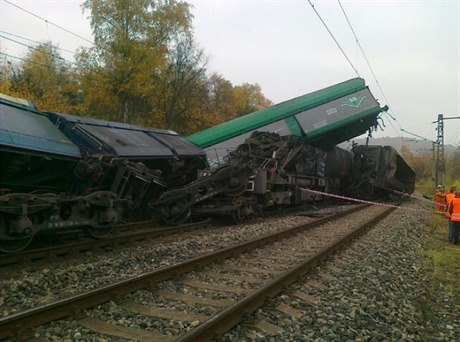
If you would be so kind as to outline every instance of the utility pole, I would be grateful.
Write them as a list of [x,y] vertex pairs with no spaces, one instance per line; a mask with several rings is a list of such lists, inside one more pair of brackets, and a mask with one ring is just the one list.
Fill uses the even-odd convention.
[[444,138],[444,120],[460,119],[460,117],[452,117],[444,118],[442,114],[438,114],[438,119],[432,123],[437,123],[437,129],[436,127],[437,132],[436,151],[435,174],[435,181],[436,185],[440,185],[445,186],[445,161]]
[[441,184],[439,185],[445,186],[445,164],[444,141],[444,123],[443,114],[438,114],[437,127],[437,141],[435,172],[435,181],[436,185]]

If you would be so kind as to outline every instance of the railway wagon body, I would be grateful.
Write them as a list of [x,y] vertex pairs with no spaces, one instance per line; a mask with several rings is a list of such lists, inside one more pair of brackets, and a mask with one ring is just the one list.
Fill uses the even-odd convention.
[[[167,189],[182,186],[196,179],[198,170],[206,167],[205,155],[203,151],[175,132],[171,131],[143,127],[127,124],[80,117],[57,113],[48,113],[51,121],[75,144],[84,155],[92,156],[93,158],[79,161],[78,170],[81,178],[86,178],[103,168],[102,175],[96,186],[118,194],[122,198],[129,198],[133,202],[127,216],[146,219],[151,215],[147,204]],[[85,192],[97,190],[93,188]]]
[[0,252],[14,252],[25,248],[37,233],[54,234],[65,230],[85,227],[94,237],[109,232],[114,223],[124,220],[134,220],[149,217],[150,213],[147,203],[172,186],[182,186],[196,178],[197,170],[204,168],[206,164],[204,152],[173,131],[153,129],[98,120],[80,118],[63,114],[38,112],[30,103],[0,96],[0,159],[1,163],[0,186]]
[[[374,165],[370,159],[354,159],[354,153],[334,146],[377,127],[379,114],[388,108],[381,108],[361,78],[355,78],[238,118],[199,132],[187,137],[192,142],[206,150],[211,167],[206,176],[183,189],[167,192],[154,204],[166,221],[173,224],[181,222],[193,213],[225,214],[230,213],[238,219],[253,214],[258,208],[273,204],[297,204],[307,200],[323,198],[303,189],[307,188],[324,192],[359,194],[356,189],[372,188],[381,183],[371,170]],[[369,198],[378,192],[372,191],[363,195]],[[397,177],[390,181],[388,176],[387,184],[393,186]],[[399,156],[399,166],[407,167]],[[381,163],[381,170],[392,165]],[[367,169],[365,174],[356,171]],[[401,173],[409,173],[409,169]]]
[[340,143],[360,135],[378,125],[377,120],[379,114],[387,108],[382,108],[370,92],[363,79],[355,78],[275,105],[207,129],[186,137],[192,142],[207,151],[208,157],[211,161],[218,161],[226,157],[228,153],[244,142],[254,131],[276,132],[282,136],[291,135],[302,137],[310,145],[326,150]]
[[414,188],[415,174],[396,151],[388,146],[355,146],[351,152],[335,146],[325,151],[307,144],[304,138],[291,135],[280,136],[276,133],[255,131],[245,142],[229,153],[226,164],[208,172],[202,177],[183,188],[165,192],[156,202],[152,204],[152,209],[159,211],[165,221],[171,224],[182,223],[192,215],[230,215],[237,221],[253,216],[265,208],[276,205],[295,205],[327,198],[327,193],[332,193],[367,199],[379,199],[391,193],[398,195],[405,193],[412,193]]
[[416,174],[397,151],[391,146],[364,145],[362,146],[355,146],[352,150],[354,157],[354,172],[358,174],[361,184],[354,189],[354,193],[367,198],[379,198],[390,194],[397,195],[403,193],[411,194],[414,190],[415,184]]
[[303,190],[307,188],[325,192],[336,192],[341,188],[350,185],[353,181],[351,173],[351,153],[336,147],[327,152],[305,143],[304,138],[292,135],[282,136],[276,133],[256,131],[233,151],[229,153],[227,164],[206,173],[203,177],[181,189],[177,189],[164,193],[157,202],[152,204],[152,208],[159,211],[166,222],[173,224],[181,223],[192,214],[201,215],[231,215],[237,221],[250,217],[268,207],[282,205],[297,205],[315,200],[322,199],[322,196]]

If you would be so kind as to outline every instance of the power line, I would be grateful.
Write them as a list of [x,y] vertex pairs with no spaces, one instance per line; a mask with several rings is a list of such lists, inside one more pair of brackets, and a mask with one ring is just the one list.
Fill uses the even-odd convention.
[[[48,65],[41,63],[36,62],[29,59],[24,58],[8,54],[0,51],[0,55],[4,55],[4,56],[12,58],[26,62],[40,66],[48,69],[57,70],[58,66],[56,65]],[[84,66],[83,67],[83,68],[91,72],[93,72],[100,75],[105,75],[104,73],[99,70],[92,68]],[[72,62],[66,60],[61,57],[54,55],[55,57],[63,59],[65,61],[76,65],[79,66],[79,64]],[[80,68],[80,71],[77,67],[77,69],[73,69],[74,73],[76,71],[77,74],[80,74],[81,70]],[[50,54],[50,53],[43,51],[44,52],[48,54]]]
[[[328,27],[316,9],[310,0],[308,0],[308,1],[312,8],[315,12],[322,23],[327,30],[338,47],[354,71],[357,75],[359,78],[360,76],[357,70],[354,66],[349,58],[336,39],[333,34]],[[5,1],[7,0],[3,0]]]
[[15,43],[29,48],[38,51],[40,51],[46,54],[64,61],[71,64],[78,65],[77,63],[69,61],[62,57],[51,52],[45,50],[41,50],[38,48],[18,41],[11,38],[6,37],[0,34],[0,38],[6,39]]
[[[354,29],[340,1],[341,0],[337,0],[342,11],[355,38],[355,40],[370,70],[379,89],[384,99],[390,108],[392,108],[392,107],[387,99],[383,90],[381,86],[367,57],[362,47]],[[391,117],[390,118],[397,122],[398,125],[401,130],[402,128],[399,122],[396,117],[387,112],[384,113]],[[390,123],[391,125],[391,120]]]
[[4,55],[4,56],[20,60],[22,61],[31,63],[39,66],[44,67],[48,69],[56,69],[56,67],[54,66],[44,64],[32,61],[33,60],[22,58],[20,57],[7,54],[0,51],[0,55]]
[[37,18],[62,30],[87,42],[95,46],[97,45],[92,41],[71,31],[44,18],[25,9],[7,0],[2,0],[5,2],[29,14]]
[[[37,44],[43,44],[43,42],[41,42],[34,40],[18,35],[11,33],[6,31],[0,30],[0,34],[5,34],[21,39]],[[77,52],[58,47],[59,46],[55,46],[56,49],[75,55],[77,54]],[[5,38],[8,39],[10,38]]]

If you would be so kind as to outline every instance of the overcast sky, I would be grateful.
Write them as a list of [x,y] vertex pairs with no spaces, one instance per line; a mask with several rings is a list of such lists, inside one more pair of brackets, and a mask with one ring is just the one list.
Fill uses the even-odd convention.
[[[401,128],[436,141],[435,121],[439,112],[446,117],[460,116],[460,0],[406,1],[386,0],[341,1],[343,7],[382,89],[382,94],[361,52],[338,2],[334,0],[311,1],[361,77],[365,79],[368,86],[381,105],[388,105],[397,122],[385,117],[386,129],[373,136],[402,136],[412,140],[412,135],[401,132]],[[356,73],[327,31],[307,0],[288,1],[199,0],[187,1],[193,5],[195,39],[209,57],[208,71],[218,73],[236,85],[246,82],[259,84],[265,96],[277,103],[356,77]],[[88,42],[55,27],[52,22],[91,41],[92,35],[86,13],[82,14],[79,1],[42,1],[38,0],[20,1],[7,0],[45,19],[48,23],[13,6],[4,0],[0,0],[0,34],[30,44],[26,41],[13,37],[5,32],[38,41],[50,40],[61,48],[74,51],[79,46],[90,46]],[[445,144],[460,145],[460,120],[445,120]],[[20,57],[24,56],[26,48],[0,37],[1,52]],[[71,53],[62,52],[63,58],[72,59]]]

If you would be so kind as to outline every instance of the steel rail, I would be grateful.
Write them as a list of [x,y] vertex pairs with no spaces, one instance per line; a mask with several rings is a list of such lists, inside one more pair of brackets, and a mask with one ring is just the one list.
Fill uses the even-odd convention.
[[[13,254],[4,254],[0,255],[0,267],[10,265],[21,263],[26,263],[30,261],[41,260],[54,257],[80,253],[98,249],[112,248],[116,246],[123,245],[133,241],[137,241],[145,239],[176,234],[199,229],[205,224],[209,224],[211,221],[207,220],[194,223],[171,227],[154,228],[142,230],[139,229],[133,232],[127,233],[111,233],[96,240],[90,240],[81,242],[30,250]],[[122,224],[117,226],[117,230],[121,227],[121,231],[146,226],[150,221],[142,221],[137,224],[135,223]]]
[[29,330],[39,325],[72,315],[78,317],[83,310],[112,300],[116,300],[127,294],[148,286],[171,278],[209,264],[241,253],[247,250],[259,247],[305,230],[343,217],[368,207],[368,205],[361,205],[345,211],[285,230],[269,234],[214,252],[179,263],[171,266],[160,268],[154,271],[145,273],[116,283],[92,290],[60,300],[5,317],[0,319],[0,339],[13,336],[19,338]]
[[345,236],[341,239],[326,247],[312,257],[290,269],[271,281],[234,304],[223,311],[176,340],[181,342],[192,341],[208,341],[218,336],[223,334],[239,323],[244,317],[253,312],[263,305],[266,300],[272,298],[296,281],[300,277],[313,268],[320,262],[335,252],[343,246],[389,215],[395,208],[390,208],[373,218]]

